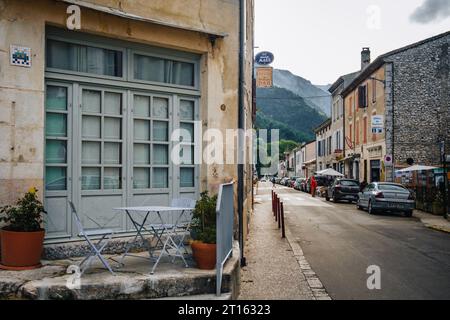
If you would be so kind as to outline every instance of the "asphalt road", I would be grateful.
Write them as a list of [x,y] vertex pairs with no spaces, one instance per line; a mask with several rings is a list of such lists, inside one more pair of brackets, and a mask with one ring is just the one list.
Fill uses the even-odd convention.
[[[364,211],[358,211],[354,204],[342,203],[336,204],[320,199],[313,199],[310,195],[291,189],[278,186],[276,190],[284,202],[287,226],[302,248],[308,261],[333,299],[437,299],[450,299],[450,234],[432,230],[424,227],[421,222],[414,218],[406,218],[400,214],[389,214],[372,216]],[[367,272],[368,266],[378,266],[381,271],[381,290],[368,290],[367,281],[370,276]],[[257,201],[271,201],[271,184],[260,184]]]

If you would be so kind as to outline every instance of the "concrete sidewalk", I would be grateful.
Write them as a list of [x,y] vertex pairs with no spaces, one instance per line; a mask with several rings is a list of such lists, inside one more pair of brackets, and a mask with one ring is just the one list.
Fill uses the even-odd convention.
[[[309,283],[311,279],[307,278],[300,265],[301,261],[306,262],[303,256],[297,256],[299,252],[298,248],[292,248],[287,240],[281,238],[281,232],[276,224],[271,211],[271,201],[265,201],[262,203],[256,203],[250,231],[249,240],[246,247],[246,256],[248,265],[241,270],[241,293],[239,297],[240,300],[308,300],[324,299],[329,300],[328,295],[316,296]],[[270,191],[266,190],[261,192],[258,193],[265,198],[271,198]]]
[[441,216],[436,216],[419,210],[415,210],[414,213],[414,217],[418,218],[425,226],[425,227],[439,231],[450,233],[450,221]]

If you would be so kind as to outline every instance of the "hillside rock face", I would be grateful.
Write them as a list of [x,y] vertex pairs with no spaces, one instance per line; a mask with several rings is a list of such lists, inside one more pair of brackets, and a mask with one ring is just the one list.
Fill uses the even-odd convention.
[[283,140],[291,140],[299,143],[311,141],[316,138],[313,130],[327,118],[324,113],[317,110],[317,106],[314,106],[308,101],[286,89],[275,87],[270,89],[257,89],[257,117],[256,126],[260,129],[276,129],[280,130],[280,138]]
[[301,97],[312,107],[321,113],[327,116],[331,116],[331,107],[332,99],[330,93],[322,89],[327,87],[325,86],[321,86],[319,87],[314,85],[309,81],[299,76],[297,76],[286,70],[282,70],[274,69],[274,86],[286,89]]

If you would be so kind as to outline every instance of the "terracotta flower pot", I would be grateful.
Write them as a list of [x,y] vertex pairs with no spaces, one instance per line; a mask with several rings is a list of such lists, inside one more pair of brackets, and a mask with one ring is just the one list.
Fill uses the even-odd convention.
[[216,244],[207,244],[200,242],[192,242],[191,246],[193,253],[194,258],[197,264],[197,267],[202,270],[213,270],[216,266]]
[[37,268],[41,266],[40,261],[43,250],[43,243],[45,234],[45,230],[41,230],[36,232],[18,232],[3,230],[1,230],[1,263],[0,268],[14,270],[24,270]]

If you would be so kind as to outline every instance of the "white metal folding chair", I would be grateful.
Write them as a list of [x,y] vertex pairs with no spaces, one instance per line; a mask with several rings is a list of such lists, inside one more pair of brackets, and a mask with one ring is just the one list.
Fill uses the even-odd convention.
[[184,198],[176,198],[172,200],[171,207],[180,208],[191,208],[192,210],[186,213],[186,211],[182,214],[175,227],[176,229],[174,233],[176,235],[178,235],[178,232],[181,232],[179,241],[178,242],[178,247],[182,247],[186,253],[188,253],[186,248],[184,244],[186,237],[190,230],[192,219],[192,212],[195,208],[196,202],[195,200]]
[[[77,212],[73,203],[70,200],[69,203],[77,225],[79,233],[78,236],[84,238],[89,245],[91,250],[89,254],[79,265],[80,270],[82,276],[89,267],[93,259],[97,257],[111,274],[116,275],[107,261],[102,255],[102,252],[110,241],[111,241],[114,234],[113,230],[104,228],[94,220],[88,217],[88,219],[95,223],[99,228],[95,230],[85,231],[80,218]],[[95,235],[96,236],[101,236],[101,238],[95,243],[89,238]]]

